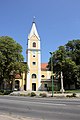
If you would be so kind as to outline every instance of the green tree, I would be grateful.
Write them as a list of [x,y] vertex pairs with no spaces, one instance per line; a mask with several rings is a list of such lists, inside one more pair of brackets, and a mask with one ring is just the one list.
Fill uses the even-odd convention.
[[21,53],[22,53],[22,49],[21,45],[16,42],[16,41],[11,38],[7,36],[4,36],[0,37],[0,83],[1,87],[3,84],[5,88],[7,86],[4,84],[8,84],[6,83],[10,84],[12,83],[16,73],[18,72],[20,73],[26,70],[28,70],[27,63],[26,65],[24,64],[23,63],[24,58],[23,57]]
[[[61,70],[63,72],[64,80],[64,84],[65,88],[67,85],[70,90],[70,85],[75,84],[76,89],[79,85],[80,87],[80,40],[71,40],[73,41],[69,41],[66,45],[63,46],[59,46],[58,50],[57,50],[54,52],[53,53],[52,60],[53,58],[53,72],[59,74],[60,74]],[[50,68],[51,70],[50,65],[51,67],[51,57],[48,64],[49,69]]]
[[[63,68],[63,63],[66,57],[66,51],[64,46],[61,46],[58,48],[59,49],[52,53],[53,69],[53,72],[61,72]],[[49,69],[51,70],[51,57],[48,64]]]
[[70,88],[70,86],[74,84],[76,88],[77,80],[77,67],[74,61],[73,62],[70,58],[66,58],[63,64],[63,71],[64,81],[64,85],[65,89],[67,87],[69,90]]
[[73,40],[68,42],[65,46],[66,46],[66,50],[68,55],[76,64],[76,65],[80,65],[80,40],[79,39],[77,40]]
[[67,54],[69,58],[71,58],[72,61],[74,61],[77,67],[77,75],[75,74],[77,81],[76,79],[76,84],[77,88],[80,88],[80,40],[78,39],[76,40],[69,41],[66,45],[65,44],[66,48]]

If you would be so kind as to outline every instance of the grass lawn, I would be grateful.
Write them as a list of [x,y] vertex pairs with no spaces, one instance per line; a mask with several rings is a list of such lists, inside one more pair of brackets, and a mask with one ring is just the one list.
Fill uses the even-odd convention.
[[78,90],[67,90],[64,92],[75,93],[80,93],[80,89]]

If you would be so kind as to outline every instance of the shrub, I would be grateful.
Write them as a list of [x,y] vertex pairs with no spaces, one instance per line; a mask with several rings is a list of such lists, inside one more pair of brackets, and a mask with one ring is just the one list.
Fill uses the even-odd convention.
[[31,96],[31,93],[28,93],[27,96]]
[[73,92],[72,97],[76,97],[76,93],[74,93]]
[[4,95],[8,95],[13,91],[9,90],[4,90],[3,94],[4,92]]
[[0,95],[4,95],[4,93],[0,92]]
[[39,96],[43,97],[47,97],[47,94],[45,93],[40,93]]
[[40,93],[39,96],[42,96],[42,93]]
[[66,97],[71,97],[71,95],[66,95]]
[[65,97],[76,97],[76,93],[71,94],[73,95],[68,95]]
[[13,91],[10,90],[0,90],[0,95],[8,95]]
[[21,93],[20,96],[24,96],[26,95]]
[[4,93],[4,90],[0,90],[0,93]]
[[31,97],[37,96],[36,95],[36,93],[35,92],[31,92]]

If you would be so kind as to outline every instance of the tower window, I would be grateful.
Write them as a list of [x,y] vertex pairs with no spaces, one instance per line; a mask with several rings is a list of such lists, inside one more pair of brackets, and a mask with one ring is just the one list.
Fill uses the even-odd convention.
[[36,78],[37,77],[36,74],[32,74],[32,78]]
[[35,57],[35,55],[32,56]]
[[36,65],[36,62],[32,62],[33,65]]
[[44,78],[45,76],[44,75],[40,76]]
[[34,41],[33,43],[33,47],[36,47],[36,43]]

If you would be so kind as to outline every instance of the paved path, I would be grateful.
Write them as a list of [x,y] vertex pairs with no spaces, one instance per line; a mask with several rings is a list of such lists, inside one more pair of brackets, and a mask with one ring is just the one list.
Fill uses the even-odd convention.
[[0,120],[36,120],[38,119],[34,119],[27,117],[23,117],[19,116],[11,115],[0,113]]

